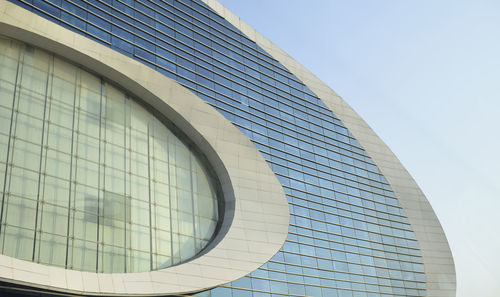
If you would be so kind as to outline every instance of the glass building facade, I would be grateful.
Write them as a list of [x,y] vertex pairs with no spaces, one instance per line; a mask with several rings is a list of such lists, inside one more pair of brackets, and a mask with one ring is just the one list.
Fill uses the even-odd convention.
[[44,51],[0,36],[0,143],[1,161],[0,186],[2,190],[0,248],[2,254],[21,259],[78,270],[107,273],[152,271],[174,265],[193,257],[205,247],[214,234],[218,220],[217,185],[195,153],[146,108],[117,88],[97,77]]
[[[153,1],[111,0],[37,1],[11,1],[39,15],[141,62],[180,83],[220,112],[252,141],[267,161],[281,183],[289,201],[291,218],[288,237],[282,249],[267,263],[246,277],[196,295],[220,297],[270,296],[342,296],[357,297],[426,296],[426,282],[422,257],[418,243],[406,216],[387,181],[360,144],[325,104],[295,76],[254,42],[199,0],[169,0]],[[194,236],[196,249],[203,238]]]

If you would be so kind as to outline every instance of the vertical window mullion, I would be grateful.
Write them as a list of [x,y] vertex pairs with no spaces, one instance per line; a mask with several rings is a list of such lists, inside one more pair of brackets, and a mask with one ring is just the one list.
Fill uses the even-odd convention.
[[45,89],[44,104],[44,110],[42,122],[42,132],[40,148],[40,156],[38,177],[37,194],[37,201],[35,213],[35,218],[34,235],[33,246],[32,261],[35,261],[36,247],[37,238],[39,213],[40,199],[40,192],[42,177],[43,150],[44,150],[45,127],[46,122],[47,106],[49,88],[49,84],[50,78],[53,78],[54,62],[54,57],[52,54],[50,57],[50,61],[48,64],[47,77]]
[[102,154],[102,145],[101,145],[103,137],[102,133],[103,125],[103,105],[105,102],[103,104],[104,82],[101,78],[100,85],[100,94],[99,117],[99,132],[98,151],[99,149],[98,156],[98,180],[97,189],[98,193],[97,200],[97,224],[96,229],[97,227],[96,238],[96,272],[99,272],[99,254],[100,234],[101,214],[101,189],[102,183],[101,185],[101,180],[103,180],[104,171],[101,170],[102,166],[101,158]]
[[152,236],[152,216],[151,195],[151,159],[150,144],[151,140],[150,135],[150,127],[150,123],[147,123],[147,145],[148,167],[148,183],[149,215],[149,228],[150,250],[150,269],[153,270],[153,260],[152,241],[153,241]]
[[195,195],[194,190],[193,167],[193,163],[192,158],[193,160],[193,154],[191,150],[189,150],[189,171],[190,169],[189,175],[190,179],[191,201],[192,210],[193,230],[193,239],[194,243],[195,253],[196,255],[197,249],[196,228],[196,224],[195,205]]
[[66,248],[66,252],[65,267],[69,266],[68,265],[68,259],[69,243],[70,235],[69,237],[71,210],[71,196],[73,180],[73,160],[75,155],[74,151],[75,133],[75,124],[76,102],[78,94],[78,70],[75,73],[75,80],[74,99],[73,103],[72,122],[71,144],[70,153],[71,154],[70,159],[70,168],[69,172],[70,172],[69,180],[68,207],[67,229]]
[[170,133],[167,137],[166,145],[167,153],[167,163],[168,185],[168,190],[169,208],[169,212],[170,234],[170,245],[171,253],[170,251],[171,261],[172,266],[174,263],[173,243],[172,212],[172,193],[171,174],[170,165],[171,167],[170,158],[170,145],[169,141],[171,140]]
[[[4,221],[3,223],[4,216],[5,194],[6,194],[7,180],[8,174],[10,153],[11,147],[12,133],[14,129],[14,121],[16,101],[16,92],[18,92],[18,86],[19,74],[22,69],[22,48],[19,48],[18,60],[17,65],[16,72],[16,76],[15,80],[12,101],[12,107],[10,119],[9,136],[8,138],[7,151],[5,166],[4,182],[3,187],[2,198],[0,214],[0,234],[3,238],[4,233],[2,233],[3,229]],[[2,254],[3,252],[3,244],[4,240],[2,240]]]
[[[128,116],[128,108],[130,104],[128,96],[125,98],[124,111],[124,145],[123,143],[124,149],[124,196],[123,194],[124,202],[124,259],[124,272],[127,272],[127,223],[129,218],[128,213],[128,202],[129,198],[127,188],[127,161],[130,157],[127,159],[127,134],[128,120],[127,122]],[[130,170],[130,165],[129,168]]]

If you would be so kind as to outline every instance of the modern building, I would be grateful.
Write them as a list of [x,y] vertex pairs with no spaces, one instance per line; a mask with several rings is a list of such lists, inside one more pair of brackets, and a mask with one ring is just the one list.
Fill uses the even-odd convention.
[[335,296],[364,297],[419,296],[440,297],[455,296],[455,273],[452,255],[443,230],[427,199],[397,158],[346,102],[315,76],[215,0],[0,0],[0,289],[4,294],[46,296],[88,295],[93,296],[205,296],[222,297]]

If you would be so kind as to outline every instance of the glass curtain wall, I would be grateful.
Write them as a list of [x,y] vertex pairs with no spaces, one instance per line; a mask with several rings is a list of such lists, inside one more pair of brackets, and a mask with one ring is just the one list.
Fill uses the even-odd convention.
[[97,272],[136,272],[154,270],[174,265],[193,257],[205,247],[215,232],[218,216],[216,182],[193,151],[147,109],[119,89],[97,77],[42,50],[0,36],[0,188],[1,200],[0,253],[25,260],[79,270]]
[[263,49],[200,0],[115,0],[111,1],[67,0],[9,0],[53,22],[111,48],[140,62],[179,82],[216,109],[252,140],[279,179],[289,200],[291,217],[289,235],[281,251],[267,263],[246,277],[204,293],[199,296],[234,297],[317,296],[367,297],[426,296],[426,281],[423,262],[418,243],[406,216],[389,184],[370,157],[341,121],[307,86]]

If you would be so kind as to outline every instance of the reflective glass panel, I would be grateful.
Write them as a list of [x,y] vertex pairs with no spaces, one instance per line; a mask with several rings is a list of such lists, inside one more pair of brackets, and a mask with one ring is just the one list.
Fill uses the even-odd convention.
[[0,145],[0,170],[1,208],[0,249],[2,254],[25,260],[77,270],[108,273],[150,271],[174,265],[190,259],[202,250],[214,235],[218,221],[217,183],[200,154],[193,149],[179,133],[174,133],[165,119],[160,120],[146,107],[120,89],[78,67],[42,50],[0,36]]
[[[278,61],[200,0],[124,0],[104,1],[70,0],[53,1],[47,0],[10,0],[77,33],[92,39],[148,66],[179,82],[215,108],[252,140],[272,169],[283,186],[290,204],[291,218],[288,238],[282,249],[273,259],[245,278],[214,289],[199,296],[371,296],[426,296],[426,285],[423,263],[418,243],[406,216],[387,181],[370,157],[337,116],[305,85]],[[66,8],[67,4],[77,6],[79,10],[70,12]],[[252,279],[269,280],[269,284],[262,282]]]

